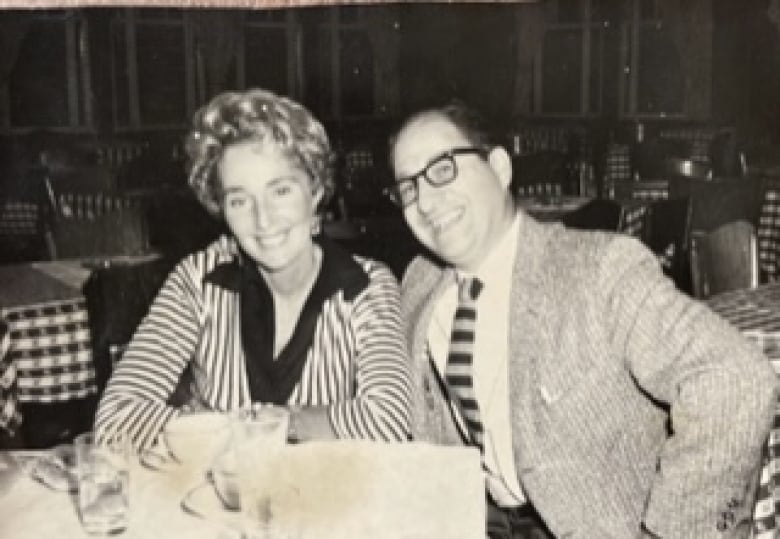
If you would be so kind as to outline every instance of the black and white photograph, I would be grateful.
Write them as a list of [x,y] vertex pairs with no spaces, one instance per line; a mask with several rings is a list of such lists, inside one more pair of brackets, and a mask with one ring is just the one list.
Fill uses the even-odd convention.
[[0,0],[0,537],[14,539],[114,537],[134,539],[778,539],[780,528],[780,0],[31,0]]

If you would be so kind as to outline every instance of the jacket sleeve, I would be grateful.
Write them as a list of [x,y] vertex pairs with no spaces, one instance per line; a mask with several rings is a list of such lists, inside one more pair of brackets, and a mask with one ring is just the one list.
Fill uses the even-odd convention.
[[375,265],[370,272],[370,281],[366,289],[356,296],[349,321],[355,340],[355,397],[331,404],[329,411],[330,421],[339,437],[399,441],[408,440],[410,433],[410,386],[408,356],[401,323],[399,286],[392,273],[383,266]]
[[777,391],[776,376],[760,350],[742,337],[734,327],[714,313],[704,304],[677,291],[672,282],[663,275],[654,256],[635,240],[622,239],[614,241],[603,261],[600,280],[606,314],[615,330],[612,342],[639,386],[655,399],[667,405],[670,411],[670,435],[661,451],[657,471],[644,516],[644,526],[659,537],[736,537],[738,525],[750,520],[754,492],[760,466],[760,452],[768,434]]
[[167,404],[167,400],[173,394],[182,373],[193,355],[200,332],[198,295],[188,269],[189,263],[185,260],[170,274],[151,306],[148,314],[139,326],[122,358],[118,363],[99,404],[96,416],[95,429],[99,437],[109,437],[121,434],[129,437],[134,447],[139,450],[154,444],[159,433],[167,421],[179,411]]

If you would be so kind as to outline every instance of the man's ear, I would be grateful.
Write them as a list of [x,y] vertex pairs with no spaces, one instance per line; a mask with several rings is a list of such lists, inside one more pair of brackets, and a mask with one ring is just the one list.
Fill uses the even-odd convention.
[[502,185],[506,189],[508,189],[511,183],[513,170],[511,158],[507,151],[502,146],[495,146],[489,153],[487,159],[489,165],[499,179]]

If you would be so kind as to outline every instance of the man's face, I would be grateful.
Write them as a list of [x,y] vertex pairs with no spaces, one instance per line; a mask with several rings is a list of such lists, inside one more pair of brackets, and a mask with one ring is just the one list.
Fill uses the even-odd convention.
[[[510,215],[507,190],[511,177],[511,168],[496,166],[497,152],[506,153],[501,149],[495,149],[487,158],[473,153],[453,156],[457,172],[455,179],[446,185],[434,187],[423,177],[416,178],[417,200],[404,207],[404,216],[413,232],[422,243],[446,261],[461,269],[475,270],[504,231]],[[392,158],[396,181],[419,173],[440,156],[453,149],[473,147],[467,138],[444,116],[432,113],[415,120],[403,128],[397,139]]]

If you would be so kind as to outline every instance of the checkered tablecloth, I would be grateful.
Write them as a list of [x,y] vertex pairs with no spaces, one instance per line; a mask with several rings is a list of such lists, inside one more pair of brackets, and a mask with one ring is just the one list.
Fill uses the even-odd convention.
[[639,238],[643,237],[649,206],[647,203],[639,202],[633,203],[623,204],[620,227],[620,231],[631,236]]
[[[780,283],[772,283],[753,289],[728,292],[712,297],[708,302],[711,308],[736,326],[745,337],[759,346],[771,362],[776,372],[780,375]],[[754,539],[773,539],[780,535],[780,402],[777,402],[774,423],[764,451],[760,483],[754,517]]]
[[609,147],[607,151],[605,167],[605,181],[609,182],[629,180],[631,177],[631,164],[630,147],[625,144],[617,144],[613,143]]
[[759,265],[763,280],[772,281],[780,280],[780,181],[771,181],[766,184],[763,195],[757,230]]
[[12,431],[22,420],[16,403],[51,403],[86,397],[97,392],[86,303],[83,297],[67,299],[0,309],[0,319],[7,327],[0,356],[0,426]]
[[40,210],[38,204],[31,202],[8,200],[0,200],[0,236],[9,236],[13,237],[22,236],[35,236],[39,231]]
[[15,365],[11,362],[9,357],[10,343],[10,331],[7,324],[0,318],[0,426],[13,435],[21,422],[21,415],[18,409],[17,404],[16,386],[17,378]]

